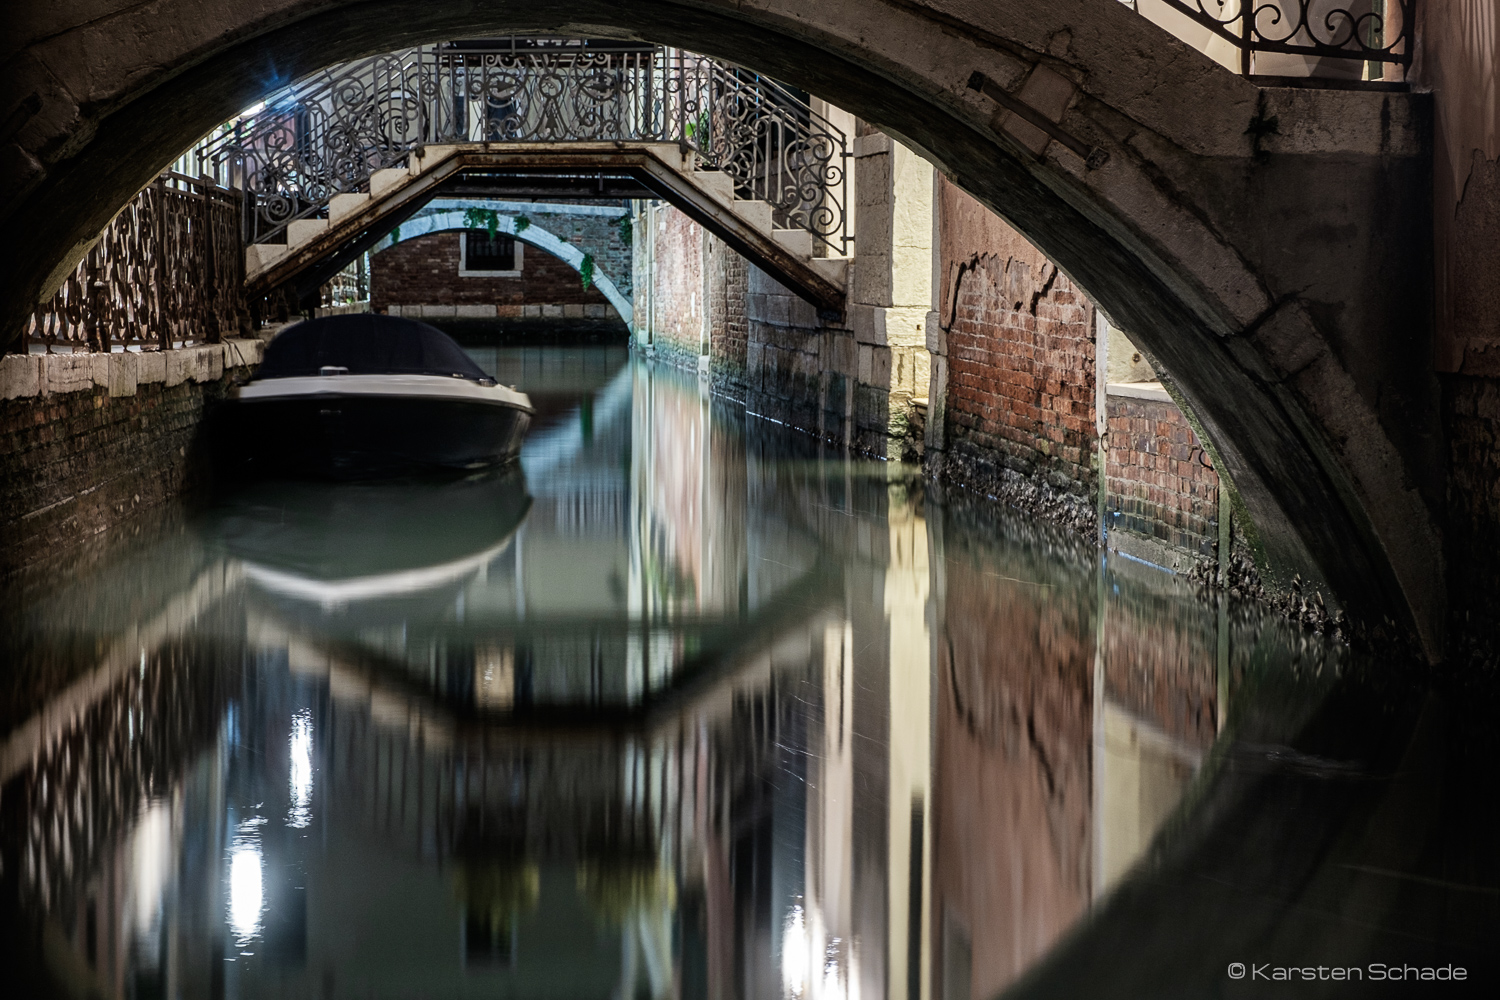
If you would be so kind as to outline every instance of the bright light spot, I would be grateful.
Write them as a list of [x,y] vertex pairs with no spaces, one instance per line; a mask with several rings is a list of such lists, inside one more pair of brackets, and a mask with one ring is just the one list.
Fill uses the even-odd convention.
[[788,914],[785,925],[782,942],[782,972],[785,994],[790,997],[801,998],[807,993],[809,967],[809,945],[802,905],[794,904]]
[[261,113],[265,108],[265,101],[258,101],[241,112],[241,117],[248,117]]
[[243,947],[260,934],[263,905],[263,860],[257,832],[253,828],[248,835],[240,834],[231,849],[230,861],[229,914],[230,922],[237,946]]
[[847,994],[841,973],[839,958],[840,939],[834,938],[828,945],[826,950],[823,980],[819,1000],[847,1000]]
[[167,803],[162,800],[151,804],[144,814],[132,837],[133,885],[136,927],[142,932],[149,931],[158,916],[163,893],[171,871],[172,853],[171,819]]
[[291,805],[288,812],[287,825],[299,829],[306,828],[311,822],[311,794],[313,781],[311,756],[312,744],[312,723],[310,709],[302,709],[293,716],[289,744],[289,788]]

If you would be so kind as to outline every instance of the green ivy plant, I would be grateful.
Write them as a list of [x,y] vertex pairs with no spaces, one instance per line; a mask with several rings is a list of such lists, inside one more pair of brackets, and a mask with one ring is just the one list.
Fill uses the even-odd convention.
[[709,120],[707,111],[700,113],[696,120],[687,122],[685,128],[687,139],[691,142],[701,143],[707,140],[709,136]]
[[521,214],[515,217],[514,224],[514,233],[519,234],[531,226],[531,221],[528,216]]
[[584,254],[579,270],[581,276],[583,289],[586,291],[590,288],[593,282],[595,266],[594,259],[591,254]]
[[465,211],[464,222],[466,227],[472,229],[486,229],[491,240],[495,239],[498,232],[498,214],[495,210],[476,207],[470,207]]
[[622,243],[627,245],[631,245],[633,241],[633,226],[630,214],[620,216],[617,222],[619,237]]

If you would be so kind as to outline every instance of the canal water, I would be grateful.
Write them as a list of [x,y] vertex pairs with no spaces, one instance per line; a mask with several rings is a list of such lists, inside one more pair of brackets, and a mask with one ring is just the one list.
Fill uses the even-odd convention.
[[[1491,975],[1498,903],[1492,696],[1360,657],[1281,620],[1201,599],[1182,580],[962,491],[939,492],[910,467],[848,457],[710,394],[694,378],[612,349],[474,349],[485,368],[530,392],[539,412],[518,469],[442,483],[246,483],[15,584],[6,604],[0,719],[0,965],[17,996],[210,997],[988,998],[1010,988],[1026,995],[1230,995],[1236,963],[1354,967],[1404,961]],[[1348,983],[1301,985],[1334,996]]]

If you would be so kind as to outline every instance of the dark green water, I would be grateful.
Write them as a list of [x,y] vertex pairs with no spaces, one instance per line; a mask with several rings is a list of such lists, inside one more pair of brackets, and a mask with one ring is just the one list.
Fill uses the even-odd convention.
[[[988,998],[1004,992],[1065,997],[1406,995],[1412,984],[1372,980],[1374,965],[1462,968],[1468,978],[1433,989],[1493,988],[1500,917],[1493,697],[1488,685],[1360,657],[1246,608],[1205,604],[1184,583],[968,494],[937,492],[909,468],[845,457],[704,392],[694,380],[611,349],[474,351],[499,380],[530,391],[540,410],[519,470],[445,483],[247,485],[14,586],[6,603],[0,716],[0,965],[11,996],[210,997]],[[1290,984],[1257,978],[1278,968],[1323,966],[1329,974]]]

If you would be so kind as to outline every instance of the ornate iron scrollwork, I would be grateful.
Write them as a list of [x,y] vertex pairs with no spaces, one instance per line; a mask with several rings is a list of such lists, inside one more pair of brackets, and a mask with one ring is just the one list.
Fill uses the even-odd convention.
[[507,39],[425,46],[335,66],[291,86],[268,102],[266,109],[229,126],[198,152],[199,160],[247,191],[245,238],[250,243],[278,241],[291,221],[323,215],[333,195],[366,189],[373,171],[400,164],[412,150],[434,143],[497,142],[669,141],[697,152],[697,167],[723,171],[733,178],[738,196],[769,202],[776,226],[806,230],[840,254],[847,249],[845,190],[847,137],[791,90],[762,77],[698,55],[664,47],[562,39]]
[[168,172],[143,190],[119,212],[51,300],[36,310],[26,328],[27,340],[49,351],[61,346],[73,351],[107,352],[113,348],[156,350],[194,342],[215,341],[238,326],[240,284],[244,258],[240,235],[240,200],[238,194],[204,180]]
[[[1244,52],[1243,69],[1251,72],[1251,53],[1262,52],[1337,60],[1409,66],[1411,59],[1415,0],[1156,0],[1192,19]],[[1131,3],[1139,11],[1139,0]]]

